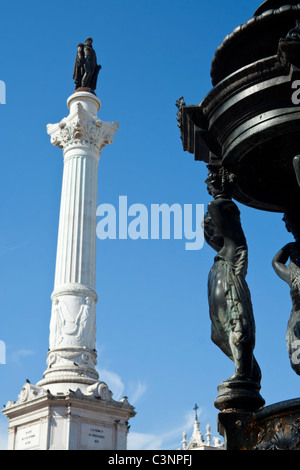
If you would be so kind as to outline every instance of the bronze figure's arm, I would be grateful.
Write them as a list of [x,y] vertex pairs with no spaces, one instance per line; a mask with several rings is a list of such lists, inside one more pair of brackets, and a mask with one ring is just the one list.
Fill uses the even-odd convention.
[[285,245],[274,257],[272,261],[272,265],[277,275],[283,280],[288,283],[290,283],[290,271],[286,264],[290,256],[291,251],[292,243],[288,243],[290,244]]

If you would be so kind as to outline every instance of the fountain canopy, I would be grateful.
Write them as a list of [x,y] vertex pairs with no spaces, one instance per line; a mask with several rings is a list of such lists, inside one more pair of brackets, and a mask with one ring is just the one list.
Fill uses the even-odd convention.
[[267,0],[257,9],[252,18],[229,34],[218,48],[212,61],[211,72],[213,88],[199,105],[189,106],[183,103],[178,114],[178,120],[184,150],[194,155],[195,159],[217,166],[221,165],[237,175],[237,183],[234,196],[236,200],[246,205],[259,209],[277,212],[284,212],[286,208],[298,204],[299,189],[293,165],[293,158],[300,153],[300,27],[297,22],[300,18],[300,2],[289,0]]

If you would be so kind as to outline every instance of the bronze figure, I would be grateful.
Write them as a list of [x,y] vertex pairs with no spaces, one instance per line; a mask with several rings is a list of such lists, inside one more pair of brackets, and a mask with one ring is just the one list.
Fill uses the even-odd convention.
[[212,324],[212,340],[235,364],[235,375],[229,380],[250,380],[259,384],[261,377],[260,369],[254,357],[253,352],[255,344],[255,326],[250,293],[245,278],[247,273],[248,251],[245,236],[241,225],[239,209],[232,200],[232,187],[235,177],[222,168],[217,172],[211,171],[207,181],[209,193],[213,196],[214,200],[209,203],[204,225],[205,238],[209,245],[218,252],[214,264],[209,273],[208,286],[208,295],[210,316]]
[[278,276],[290,286],[290,293],[293,306],[288,323],[286,337],[288,350],[291,366],[296,373],[300,376],[300,355],[299,351],[300,345],[300,237],[300,225],[298,211],[287,211],[285,214],[283,219],[286,225],[287,230],[293,234],[295,241],[287,244],[274,256],[272,263],[273,267]]
[[88,89],[93,92],[96,89],[98,76],[101,66],[97,64],[96,54],[92,46],[93,38],[88,38],[85,40],[85,44],[80,43],[77,48],[77,52],[73,74],[73,77],[75,85],[75,90],[82,88]]
[[82,78],[84,74],[84,54],[83,49],[84,45],[80,42],[77,47],[77,52],[74,69],[73,74],[73,76],[75,84],[75,89],[81,87]]

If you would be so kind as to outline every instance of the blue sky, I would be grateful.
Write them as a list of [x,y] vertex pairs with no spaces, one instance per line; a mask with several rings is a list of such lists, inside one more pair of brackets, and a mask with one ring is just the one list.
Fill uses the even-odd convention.
[[[51,305],[50,296],[53,289],[60,197],[63,163],[61,150],[52,146],[46,131],[46,124],[58,122],[69,113],[65,102],[74,90],[72,75],[77,43],[91,35],[101,68],[96,92],[102,104],[98,117],[105,121],[117,121],[120,125],[113,144],[102,151],[99,167],[98,202],[118,205],[119,196],[127,196],[129,204],[140,203],[149,208],[151,204],[207,204],[210,199],[204,183],[207,175],[205,164],[194,161],[193,156],[183,151],[176,120],[176,100],[183,95],[187,104],[198,104],[211,89],[210,67],[216,48],[235,27],[249,19],[259,5],[260,1],[212,0],[90,0],[88,8],[77,0],[60,2],[54,0],[50,3],[37,2],[1,2],[1,24],[2,64],[0,77],[6,84],[6,104],[0,106],[0,155],[1,161],[0,184],[0,305],[1,310],[0,339],[6,344],[6,364],[0,364],[0,404],[16,399],[27,377],[34,384],[41,379],[46,366]],[[129,448],[173,449],[179,447],[183,431],[191,432],[194,403],[198,404],[202,433],[207,423],[211,424],[213,435],[217,434],[217,412],[213,404],[219,383],[234,373],[233,363],[211,342],[207,297],[207,276],[215,255],[206,244],[200,251],[186,251],[184,240],[117,240],[97,240],[97,344],[99,377],[108,382],[116,400],[126,394],[138,413],[131,421]],[[264,213],[239,205],[249,248],[249,266],[247,280],[251,291],[257,330],[255,354],[262,370],[262,395],[268,404],[299,396],[299,379],[290,367],[285,340],[286,328],[291,306],[288,286],[278,279],[271,266],[273,255],[292,238],[286,231],[280,214]],[[0,415],[0,447],[6,447],[7,419]]]

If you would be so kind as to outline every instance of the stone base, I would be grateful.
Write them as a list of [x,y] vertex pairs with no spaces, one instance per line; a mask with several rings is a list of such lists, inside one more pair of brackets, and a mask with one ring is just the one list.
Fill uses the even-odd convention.
[[88,395],[83,394],[80,390],[54,395],[40,387],[25,383],[17,402],[9,402],[2,411],[9,421],[9,431],[8,450],[113,450],[126,450],[127,446],[128,420],[135,415],[134,408],[128,403],[126,396],[119,402],[114,401],[106,384],[102,382],[98,382],[88,388]]
[[225,445],[225,450],[300,450],[300,399],[293,399],[268,406],[256,412],[237,412],[219,413],[218,418],[218,431],[224,437]]
[[252,411],[257,410],[263,407],[265,403],[259,392],[260,390],[260,385],[249,380],[244,380],[230,379],[221,383],[218,388],[219,394],[214,403],[215,407],[221,411]]

